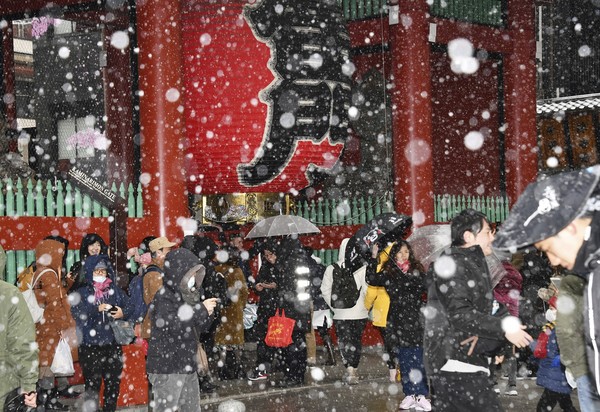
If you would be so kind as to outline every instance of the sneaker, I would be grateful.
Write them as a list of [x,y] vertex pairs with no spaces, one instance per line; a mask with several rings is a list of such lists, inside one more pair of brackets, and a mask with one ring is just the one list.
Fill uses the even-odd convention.
[[268,378],[268,374],[264,371],[260,371],[262,370],[255,369],[253,373],[247,378],[251,381],[267,380]]
[[431,403],[428,399],[421,395],[420,395],[416,398],[416,402],[415,409],[418,411],[431,411],[432,409]]
[[500,388],[498,386],[494,386],[494,391],[496,394],[500,394]]
[[401,410],[407,410],[412,408],[416,406],[417,404],[417,400],[415,396],[413,395],[407,395],[402,401],[399,406],[400,411]]
[[512,396],[518,396],[518,392],[516,386],[514,385],[508,386],[505,392],[505,395]]
[[347,384],[351,385],[355,385],[359,383],[359,377],[356,368],[350,366],[348,367],[347,368],[347,375],[346,380]]

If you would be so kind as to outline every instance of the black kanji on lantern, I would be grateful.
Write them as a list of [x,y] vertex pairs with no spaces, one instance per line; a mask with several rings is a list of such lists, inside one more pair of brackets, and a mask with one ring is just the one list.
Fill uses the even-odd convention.
[[348,111],[351,99],[351,78],[353,67],[349,60],[350,40],[342,14],[336,0],[264,0],[245,9],[245,17],[257,38],[271,47],[272,57],[270,67],[277,79],[266,89],[261,92],[261,99],[270,106],[261,149],[251,163],[238,165],[239,182],[247,186],[259,186],[272,180],[282,172],[293,155],[299,140],[309,140],[317,143],[328,137],[331,142],[345,142],[348,134]]

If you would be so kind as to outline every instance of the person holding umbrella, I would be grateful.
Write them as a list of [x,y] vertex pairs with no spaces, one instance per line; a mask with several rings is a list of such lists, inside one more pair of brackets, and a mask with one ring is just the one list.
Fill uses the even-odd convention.
[[[499,249],[513,251],[533,244],[540,251],[545,252],[551,264],[555,266],[561,266],[582,278],[586,284],[582,291],[584,302],[583,315],[583,324],[585,336],[585,347],[589,372],[581,375],[576,380],[580,405],[583,411],[599,411],[600,399],[600,351],[595,339],[600,333],[600,312],[597,306],[600,299],[600,290],[598,284],[600,253],[600,165],[582,170],[562,173],[543,178],[529,185],[519,198],[498,233],[494,246]],[[557,303],[558,312],[570,310],[571,302],[562,303],[560,296]]]
[[417,407],[422,411],[431,411],[431,403],[427,398],[429,393],[423,359],[423,322],[421,318],[421,311],[426,301],[425,272],[420,262],[416,260],[409,243],[403,240],[396,242],[392,247],[389,253],[389,259],[384,263],[382,271],[376,272],[379,247],[377,243],[373,247],[372,259],[367,267],[367,276],[373,279],[375,283],[383,285],[390,298],[390,304],[385,331],[385,342],[392,348],[391,352],[396,358],[401,371],[403,392],[405,396],[399,407],[400,411]]

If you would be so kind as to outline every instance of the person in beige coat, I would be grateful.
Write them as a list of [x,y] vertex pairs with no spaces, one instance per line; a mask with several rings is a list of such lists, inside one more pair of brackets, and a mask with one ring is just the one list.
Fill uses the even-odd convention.
[[[248,296],[248,289],[245,276],[242,271],[233,260],[227,262],[216,266],[215,271],[222,274],[227,283],[227,294],[232,303],[223,308],[221,312],[221,317],[222,321],[217,328],[215,334],[215,344],[220,347],[221,359],[224,367],[227,367],[226,356],[234,355],[238,361],[238,366],[241,359],[241,350],[245,342],[244,336],[243,312]],[[232,375],[240,371],[227,371]],[[233,353],[226,353],[233,350]]]

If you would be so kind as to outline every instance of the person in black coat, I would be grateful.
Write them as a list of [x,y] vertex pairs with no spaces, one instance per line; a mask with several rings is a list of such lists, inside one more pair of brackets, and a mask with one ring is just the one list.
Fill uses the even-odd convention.
[[[396,356],[401,371],[403,391],[405,397],[400,406],[401,409],[408,409],[417,406],[425,410],[430,410],[431,406],[427,397],[429,393],[423,359],[423,337],[424,329],[421,311],[426,301],[426,286],[424,269],[420,262],[416,260],[409,243],[403,240],[395,243],[390,250],[388,259],[385,263],[381,272],[372,273],[373,265],[367,266],[367,276],[378,285],[383,285],[390,298],[390,302],[385,331],[385,342],[390,347],[392,355]],[[379,248],[375,244],[373,253],[376,257]]]
[[197,410],[200,400],[199,384],[197,370],[198,336],[209,328],[213,320],[213,312],[217,302],[215,298],[202,300],[202,288],[205,270],[198,257],[185,247],[170,251],[166,256],[163,286],[156,295],[150,306],[151,320],[151,335],[149,342],[147,361],[147,370],[153,393],[156,410]]
[[525,347],[533,338],[520,327],[517,318],[514,323],[515,327],[503,330],[501,317],[494,315],[497,307],[494,302],[489,272],[485,257],[492,253],[491,244],[495,237],[485,215],[472,209],[466,209],[453,219],[451,225],[452,246],[443,253],[430,267],[428,274],[428,303],[425,312],[426,319],[424,340],[426,368],[433,388],[434,409],[448,411],[480,411],[485,404],[485,411],[501,411],[502,407],[494,391],[488,368],[487,351],[505,344],[505,336],[514,346]]
[[268,379],[275,354],[274,348],[267,346],[264,340],[267,333],[268,321],[274,315],[278,305],[278,287],[279,277],[275,263],[277,259],[275,252],[277,248],[277,241],[270,240],[264,243],[263,248],[261,266],[257,278],[257,282],[252,285],[259,298],[257,310],[257,318],[254,324],[254,332],[257,339],[257,353],[256,366],[254,370],[249,376],[249,380],[255,381]]
[[311,329],[311,306],[312,298],[311,294],[310,257],[306,252],[298,239],[286,238],[280,240],[276,250],[277,258],[275,265],[279,276],[278,289],[278,308],[283,309],[287,317],[296,320],[292,336],[292,344],[282,350],[285,379],[277,385],[283,387],[294,386],[303,384],[307,363],[307,354],[305,336]]

